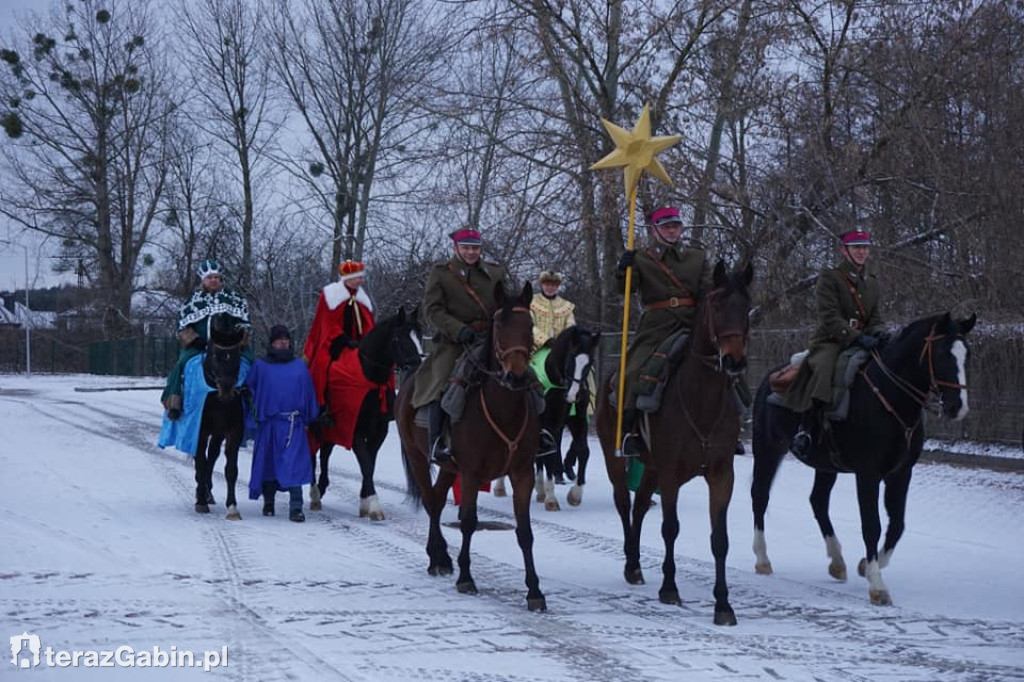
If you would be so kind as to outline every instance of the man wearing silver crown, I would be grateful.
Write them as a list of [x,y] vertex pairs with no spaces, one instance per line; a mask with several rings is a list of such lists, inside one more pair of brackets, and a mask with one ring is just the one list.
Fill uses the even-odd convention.
[[[212,315],[222,313],[234,320],[236,326],[249,327],[249,315],[247,302],[240,294],[224,287],[222,270],[216,259],[206,259],[199,266],[197,272],[201,280],[201,285],[179,310],[176,332],[181,345],[178,360],[168,377],[161,401],[167,411],[167,418],[174,421],[180,417],[182,409],[182,378],[185,365],[189,359],[205,351],[210,332],[209,326]],[[252,363],[253,357],[252,350],[246,344],[242,355]]]

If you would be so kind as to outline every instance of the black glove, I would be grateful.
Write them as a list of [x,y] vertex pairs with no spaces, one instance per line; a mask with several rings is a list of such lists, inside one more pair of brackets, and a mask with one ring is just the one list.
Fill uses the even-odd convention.
[[198,336],[188,344],[187,348],[196,350],[201,352],[205,351],[207,344],[206,340]]
[[344,348],[349,347],[349,337],[343,333],[334,338],[331,343],[329,348],[329,352],[331,360],[336,360]]
[[463,327],[458,334],[457,341],[464,344],[472,344],[476,339],[476,334],[473,330],[468,327]]
[[335,425],[335,421],[326,405],[321,407],[320,412],[311,424],[318,428],[331,427]]
[[860,346],[866,350],[873,350],[879,343],[879,338],[870,334],[862,333],[855,339],[854,343]]
[[626,250],[620,257],[616,267],[621,272],[625,272],[627,268],[633,266],[635,260],[636,252],[635,250]]

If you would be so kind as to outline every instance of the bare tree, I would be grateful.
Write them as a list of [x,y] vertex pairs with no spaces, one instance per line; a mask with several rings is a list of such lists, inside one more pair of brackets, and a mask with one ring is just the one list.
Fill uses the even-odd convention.
[[176,14],[183,33],[185,49],[181,50],[184,65],[191,79],[194,101],[188,109],[194,123],[220,145],[224,145],[233,159],[232,174],[237,176],[240,192],[240,210],[236,209],[241,245],[241,256],[238,275],[239,285],[245,289],[252,276],[254,222],[256,213],[254,193],[258,166],[265,153],[269,139],[279,128],[269,109],[269,61],[264,59],[261,44],[266,32],[263,27],[268,18],[264,2],[260,0],[205,0],[201,2],[180,4]]
[[166,67],[158,60],[150,40],[154,34],[146,2],[78,0],[55,6],[47,26],[23,26],[24,46],[11,46],[0,53],[7,67],[0,85],[7,108],[1,121],[10,142],[2,149],[7,178],[0,192],[0,212],[25,227],[60,239],[66,255],[83,258],[90,281],[105,293],[104,329],[111,338],[128,335],[131,322],[131,299],[142,251],[150,239],[154,218],[165,183],[167,163],[166,139],[176,110],[165,92]]
[[306,159],[293,157],[282,159],[289,171],[308,185],[319,209],[330,218],[333,244],[331,262],[333,268],[344,258],[362,258],[375,182],[400,172],[410,141],[419,135],[425,113],[420,104],[441,67],[448,36],[440,6],[432,8],[409,0],[279,0],[275,9],[272,45],[274,68],[313,143]]

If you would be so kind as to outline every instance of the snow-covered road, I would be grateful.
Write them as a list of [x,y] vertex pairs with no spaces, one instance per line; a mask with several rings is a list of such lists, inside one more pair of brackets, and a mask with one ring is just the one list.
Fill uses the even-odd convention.
[[[336,451],[324,512],[308,512],[305,525],[260,515],[260,502],[246,500],[250,451],[243,449],[238,490],[243,522],[226,521],[221,503],[208,517],[194,514],[191,459],[155,447],[160,415],[157,390],[80,392],[74,388],[154,384],[153,379],[0,376],[0,470],[6,485],[0,500],[0,608],[3,637],[31,633],[53,651],[133,650],[229,651],[228,666],[211,669],[46,667],[18,671],[5,654],[1,679],[176,679],[426,681],[667,680],[1024,680],[1024,474],[919,464],[911,486],[906,533],[885,576],[896,606],[872,607],[862,578],[839,584],[827,576],[825,551],[807,503],[812,473],[794,461],[784,463],[773,491],[766,536],[776,575],[754,575],[749,494],[751,458],[736,457],[737,488],[730,514],[729,581],[738,627],[712,626],[712,577],[706,487],[696,480],[683,489],[677,561],[682,607],[663,606],[657,599],[662,551],[657,507],[645,526],[643,563],[648,585],[633,587],[623,581],[620,528],[596,442],[583,506],[570,509],[559,486],[563,512],[551,513],[534,504],[535,556],[549,612],[527,612],[522,560],[512,531],[480,531],[474,538],[473,565],[479,596],[458,595],[452,578],[432,578],[426,574],[426,515],[404,503],[404,480],[396,436],[390,436],[379,456],[377,483],[388,520],[375,523],[357,517],[358,471],[349,452]],[[863,552],[852,478],[842,476],[833,496],[833,519],[851,569]],[[511,499],[481,495],[481,519],[511,525]],[[444,530],[454,558],[461,540],[457,529]],[[223,502],[225,481],[217,474],[214,493]],[[456,520],[453,505],[444,520]]]

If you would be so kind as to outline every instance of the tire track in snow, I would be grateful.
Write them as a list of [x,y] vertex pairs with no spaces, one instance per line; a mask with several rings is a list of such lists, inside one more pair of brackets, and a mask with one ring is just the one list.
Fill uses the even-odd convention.
[[[890,674],[894,665],[908,673],[928,671],[928,675],[918,679],[1010,679],[1016,676],[1014,670],[971,662],[969,671],[961,655],[946,654],[961,647],[998,646],[1018,648],[1024,643],[1018,625],[927,616],[918,618],[898,608],[887,617],[861,599],[826,588],[789,581],[782,583],[842,604],[841,608],[808,605],[790,597],[768,596],[732,579],[731,591],[738,613],[745,623],[778,622],[786,627],[807,626],[813,631],[797,637],[722,637],[722,631],[709,625],[710,599],[684,603],[683,609],[664,606],[626,586],[627,595],[570,586],[559,597],[576,606],[596,602],[616,616],[640,622],[636,626],[617,623],[586,627],[561,614],[557,607],[540,619],[533,613],[523,618],[523,587],[511,580],[522,577],[522,566],[473,553],[474,573],[485,599],[499,602],[517,617],[513,625],[531,630],[548,645],[546,650],[564,659],[566,651],[579,651],[579,661],[571,667],[586,679],[621,679],[626,672],[635,672],[601,647],[583,645],[583,641],[639,638],[647,645],[656,640],[675,648],[665,660],[688,668],[686,652],[706,655],[707,649],[727,650],[717,672],[724,679],[739,674],[737,657],[764,660],[766,650],[773,650],[774,660],[816,666],[824,676],[842,675],[846,679],[869,679],[862,659],[865,649],[886,662]],[[391,522],[380,526],[348,524],[329,512],[316,519],[346,534],[359,536],[360,544],[415,573],[423,573],[427,517],[390,511]],[[539,518],[532,518],[533,528],[550,539],[621,561],[620,541],[585,533]],[[682,557],[677,560],[677,581],[700,586],[711,594],[712,562]],[[340,487],[353,507],[358,503],[359,474],[332,469],[335,495]],[[151,451],[151,439],[156,430],[151,423],[133,419],[141,430],[127,444]],[[511,521],[511,513],[480,507],[480,517]],[[663,553],[656,548],[644,546],[646,561],[660,561]],[[786,673],[762,666],[758,669],[773,679],[786,679]],[[405,494],[399,485],[377,482],[379,488]],[[111,419],[125,419],[121,415],[82,405]],[[611,672],[606,678],[595,677],[595,669]],[[381,534],[385,533],[405,538],[403,544]],[[658,567],[644,565],[649,572]],[[546,627],[557,620],[557,628]]]

